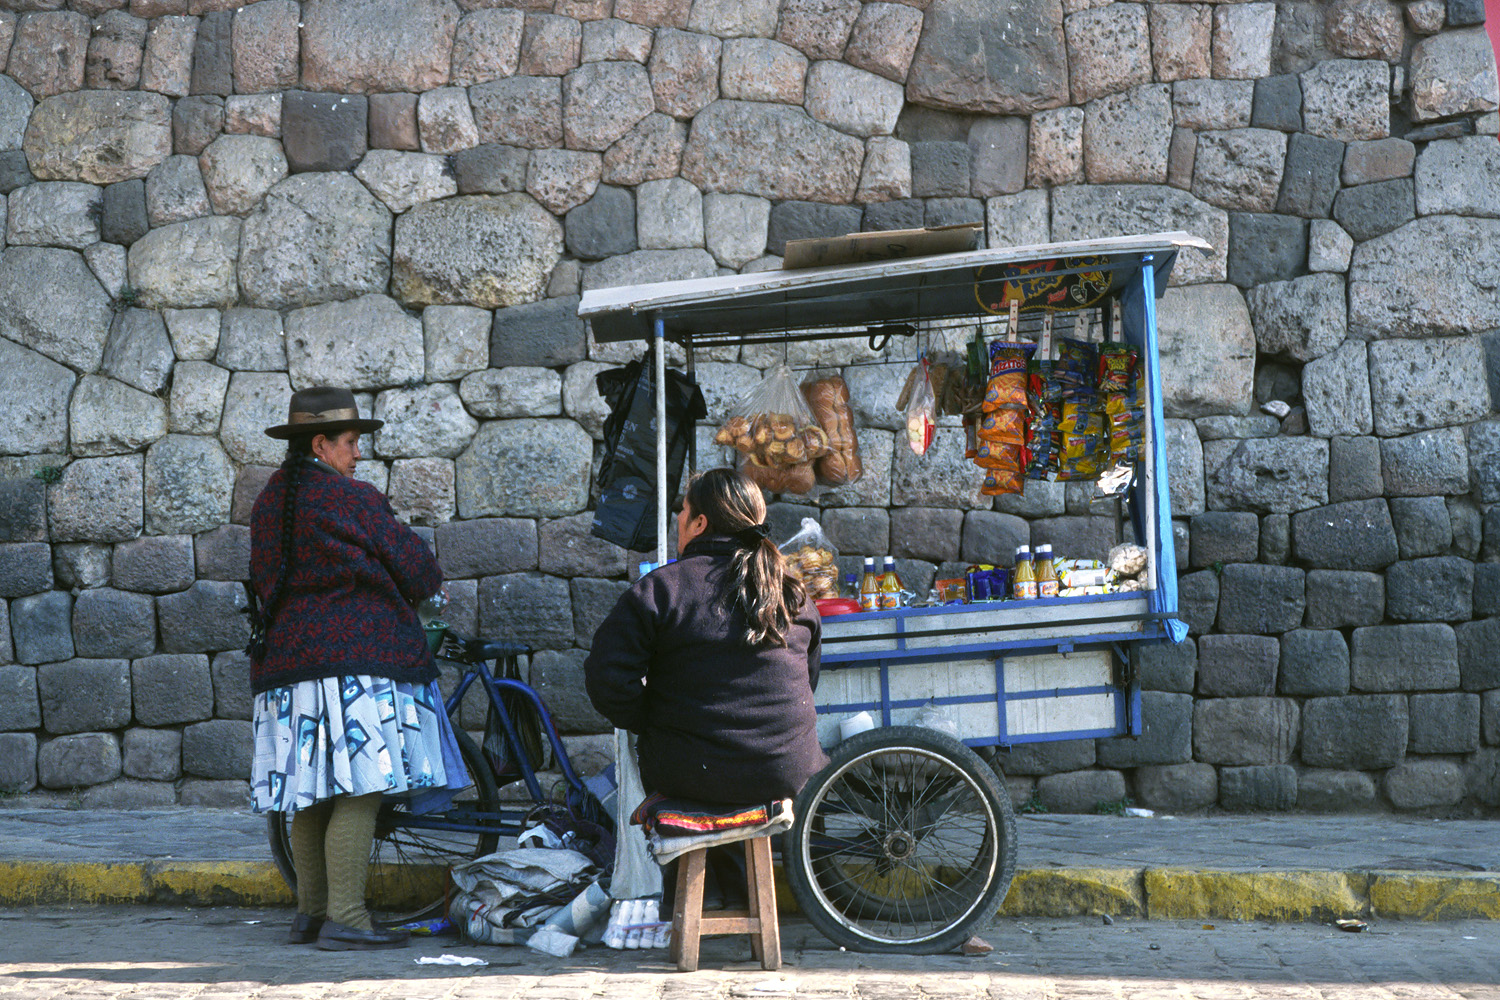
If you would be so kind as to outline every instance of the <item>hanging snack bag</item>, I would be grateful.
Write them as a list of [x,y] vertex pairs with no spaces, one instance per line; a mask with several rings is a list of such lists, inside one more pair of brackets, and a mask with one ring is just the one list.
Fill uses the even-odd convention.
[[1058,338],[1058,356],[1054,370],[1058,387],[1057,391],[1060,399],[1068,399],[1084,396],[1092,397],[1096,393],[1098,376],[1098,358],[1095,346],[1090,342],[1069,338]]
[[1027,429],[1027,413],[1012,409],[1002,409],[982,414],[977,430],[977,434],[981,442],[1015,445],[1019,446],[1025,444]]
[[823,485],[838,486],[849,484],[859,479],[862,472],[847,385],[841,376],[835,375],[803,383],[801,390],[815,421],[827,435],[830,450],[828,454],[816,460],[814,465],[817,481]]
[[1026,443],[1029,457],[1026,475],[1032,479],[1044,479],[1057,469],[1057,456],[1059,449],[1060,388],[1056,376],[1056,363],[1046,359],[1033,359],[1028,366],[1028,395],[1031,411]]
[[729,418],[720,428],[715,439],[718,444],[732,446],[756,465],[786,468],[810,462],[829,453],[829,445],[827,433],[815,422],[791,371],[784,364],[773,367],[760,384],[737,403]]
[[936,423],[936,403],[928,373],[928,364],[925,359],[918,363],[914,376],[912,391],[904,411],[906,425],[907,441],[913,452],[920,456],[925,454],[934,439]]
[[1068,400],[1062,404],[1059,425],[1059,448],[1057,478],[1061,481],[1097,479],[1103,472],[1109,457],[1109,440],[1103,412],[1092,397]]
[[999,463],[996,467],[986,468],[986,474],[980,491],[982,495],[991,496],[1023,493],[1024,489],[1024,462],[1021,448],[1009,446],[997,446],[998,452],[996,457]]
[[1112,343],[1101,345],[1098,351],[1098,392],[1103,395],[1128,394],[1133,392],[1136,384],[1135,373],[1139,353],[1135,348],[1125,344]]
[[1031,353],[1035,348],[1034,344],[1010,341],[995,341],[990,344],[990,373],[982,405],[983,411],[987,413],[1002,409],[1027,411],[1027,363]]
[[828,540],[815,519],[802,518],[801,529],[778,548],[786,559],[789,571],[804,583],[811,599],[838,598],[838,579],[837,551]]

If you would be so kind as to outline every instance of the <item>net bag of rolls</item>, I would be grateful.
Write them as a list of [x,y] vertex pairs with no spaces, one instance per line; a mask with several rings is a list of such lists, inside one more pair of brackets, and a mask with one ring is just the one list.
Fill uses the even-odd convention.
[[841,376],[835,375],[803,383],[802,391],[815,421],[827,435],[830,450],[828,454],[816,460],[814,466],[817,483],[827,486],[836,487],[856,482],[861,476],[862,471],[847,385]]
[[773,493],[805,494],[815,486],[814,461],[829,454],[829,436],[814,419],[791,371],[784,363],[771,369],[760,384],[739,401],[715,436],[716,443],[732,447],[741,454],[741,471],[764,489]]

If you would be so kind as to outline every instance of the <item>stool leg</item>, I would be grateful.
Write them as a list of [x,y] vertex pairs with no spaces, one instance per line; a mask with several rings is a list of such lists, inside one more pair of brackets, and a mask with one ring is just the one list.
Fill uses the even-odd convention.
[[695,971],[698,965],[705,868],[705,851],[701,849],[690,852],[679,860],[678,875],[674,908],[671,955],[680,971]]
[[778,970],[781,964],[781,952],[779,938],[779,926],[774,887],[774,872],[771,860],[771,847],[769,837],[760,837],[751,841],[747,848],[752,852],[754,880],[751,886],[752,914],[758,915],[759,930],[757,940],[760,946],[756,953],[764,970]]
[[760,877],[758,853],[755,848],[757,841],[753,838],[744,842],[747,878],[747,907],[752,929],[750,944],[753,958],[764,963],[764,953],[761,929],[762,925],[761,902],[758,888]]

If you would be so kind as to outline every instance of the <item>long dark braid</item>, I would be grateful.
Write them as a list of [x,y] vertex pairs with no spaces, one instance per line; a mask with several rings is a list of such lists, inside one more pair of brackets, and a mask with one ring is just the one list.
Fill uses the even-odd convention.
[[306,458],[311,454],[311,437],[301,435],[290,439],[285,457],[281,467],[285,474],[284,495],[281,514],[281,531],[280,562],[275,585],[266,602],[264,619],[268,628],[288,587],[295,560],[294,536],[296,499]]

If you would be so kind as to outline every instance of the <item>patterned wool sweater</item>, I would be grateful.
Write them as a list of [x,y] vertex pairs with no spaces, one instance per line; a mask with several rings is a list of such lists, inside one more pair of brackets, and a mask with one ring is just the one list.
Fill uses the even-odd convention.
[[[413,605],[440,588],[442,572],[424,541],[395,518],[385,497],[371,485],[347,478],[318,463],[309,462],[302,471],[296,497],[295,558],[288,586],[267,636],[265,658],[251,665],[252,690],[256,693],[310,679],[358,674],[425,683],[438,675]],[[277,582],[280,566],[281,516],[287,473],[275,472],[253,506],[251,528],[251,584],[264,608]]]

